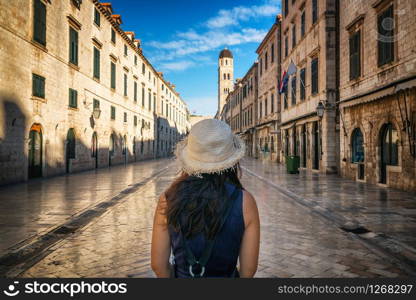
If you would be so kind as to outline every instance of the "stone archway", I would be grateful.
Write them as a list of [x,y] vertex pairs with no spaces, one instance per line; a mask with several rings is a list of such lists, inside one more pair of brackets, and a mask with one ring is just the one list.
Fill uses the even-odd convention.
[[28,177],[33,178],[42,177],[43,173],[43,137],[42,128],[40,124],[35,123],[31,127],[29,133],[29,142],[28,165]]

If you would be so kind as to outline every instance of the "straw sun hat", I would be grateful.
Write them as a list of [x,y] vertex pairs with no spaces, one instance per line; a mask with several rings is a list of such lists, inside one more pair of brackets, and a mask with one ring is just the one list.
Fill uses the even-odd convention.
[[225,122],[215,119],[205,119],[193,125],[187,138],[177,144],[175,154],[182,170],[190,175],[199,175],[203,173],[219,173],[234,166],[245,155],[245,146],[243,141],[237,136],[233,134],[230,127]]

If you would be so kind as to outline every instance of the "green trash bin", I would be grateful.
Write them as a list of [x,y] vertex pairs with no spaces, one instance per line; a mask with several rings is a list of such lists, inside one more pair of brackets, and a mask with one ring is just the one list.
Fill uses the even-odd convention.
[[300,159],[300,157],[298,156],[289,155],[291,156],[286,156],[286,160],[287,172],[290,174],[295,174],[299,173]]

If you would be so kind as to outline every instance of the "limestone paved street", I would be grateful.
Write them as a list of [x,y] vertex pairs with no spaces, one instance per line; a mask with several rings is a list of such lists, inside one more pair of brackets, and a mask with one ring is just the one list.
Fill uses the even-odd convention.
[[[248,167],[251,173],[257,169],[260,174],[253,175],[245,170],[243,174],[243,184],[256,198],[259,208],[261,220],[261,244],[260,263],[256,277],[395,277],[408,275],[404,270],[394,265],[380,253],[367,247],[352,234],[339,229],[334,223],[312,212],[310,208],[300,204],[259,178],[264,167],[261,162],[245,160],[243,167]],[[158,195],[169,185],[176,173],[176,167],[171,161],[163,161],[141,162],[137,164],[112,168],[113,178],[117,178],[117,174],[128,173],[130,179],[146,165],[146,172],[154,173],[162,166],[170,166],[167,170],[129,195],[116,205],[108,209],[105,214],[95,219],[85,227],[53,246],[53,251],[19,276],[26,277],[153,277],[149,261],[152,218]],[[74,175],[94,178],[95,174],[89,172]],[[280,173],[282,183],[289,180],[284,172]],[[57,178],[49,180],[61,180]]]
[[63,222],[79,211],[105,199],[116,195],[133,183],[140,181],[159,169],[163,168],[167,161],[168,160],[149,161],[112,168],[106,168],[47,179],[38,179],[23,183],[10,186],[0,187],[0,253],[7,251],[7,248],[32,236],[44,233],[52,227]]

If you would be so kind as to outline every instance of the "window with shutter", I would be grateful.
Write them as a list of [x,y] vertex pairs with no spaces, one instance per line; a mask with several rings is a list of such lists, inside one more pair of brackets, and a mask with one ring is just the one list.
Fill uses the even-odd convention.
[[305,11],[303,11],[301,17],[301,39],[305,34]]
[[116,108],[113,106],[111,106],[111,119],[114,120],[116,119]]
[[291,81],[291,93],[292,101],[292,105],[295,105],[296,103],[296,88],[297,90],[296,83],[296,76],[293,76],[292,80]]
[[115,45],[116,41],[116,33],[114,29],[112,27],[111,32],[111,39],[112,43],[114,43]]
[[312,24],[315,24],[318,18],[318,0],[312,0]]
[[124,96],[128,97],[127,96],[127,74],[124,74]]
[[289,11],[288,0],[285,0],[284,5],[284,16],[286,17],[288,15]]
[[287,94],[288,89],[286,88],[284,91],[284,95],[283,99],[284,97],[284,103],[283,101],[284,105],[284,109],[287,109],[288,107],[288,92]]
[[100,51],[96,48],[94,46],[94,67],[93,74],[94,78],[99,79],[100,77]]
[[96,9],[98,8],[94,8],[94,22],[99,28],[100,24],[100,14],[98,10]]
[[32,95],[36,97],[43,98],[44,100],[45,96],[45,78],[41,76],[34,74],[32,74]]
[[306,68],[302,68],[300,71],[300,98],[301,100],[305,100],[306,92],[305,84],[306,80]]
[[293,49],[296,45],[296,26],[294,23],[292,26],[292,47]]
[[355,79],[359,77],[361,72],[360,67],[360,36],[361,34],[359,30],[351,35],[349,39],[350,55],[350,80]]
[[137,83],[135,80],[134,85],[134,101],[137,102]]
[[41,44],[42,45],[46,46],[46,5],[40,0],[35,0],[34,3],[34,25],[33,40]]
[[285,57],[289,56],[288,55],[288,38],[286,35],[285,40]]
[[69,88],[69,107],[73,108],[77,108],[77,91],[73,89]]
[[319,83],[318,79],[318,58],[314,58],[311,63],[311,78],[312,88],[311,93],[314,94],[318,93],[318,87]]
[[391,5],[378,16],[378,65],[381,66],[390,62],[394,61],[394,24],[393,9],[393,5]]
[[75,64],[73,65],[78,65],[78,32],[74,29],[71,27],[69,27],[70,44],[69,47],[70,52],[69,59],[70,63]]
[[111,88],[114,89],[116,88],[116,66],[112,61],[111,63]]

